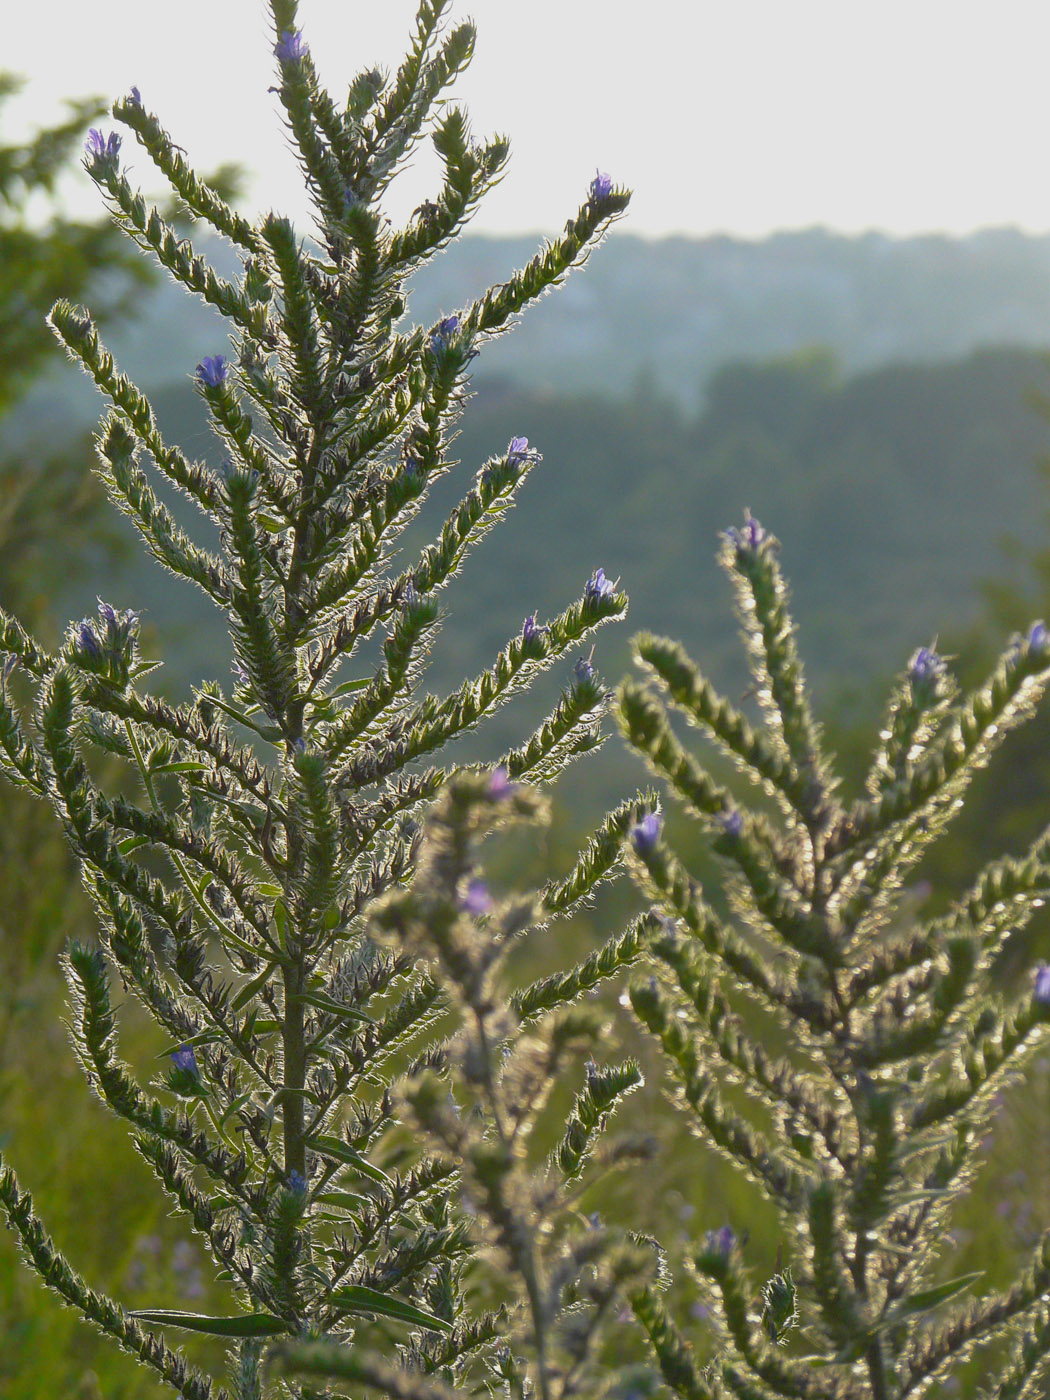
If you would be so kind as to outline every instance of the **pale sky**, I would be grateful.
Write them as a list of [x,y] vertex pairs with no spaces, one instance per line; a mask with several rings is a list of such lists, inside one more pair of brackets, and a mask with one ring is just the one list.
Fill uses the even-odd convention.
[[[474,18],[479,29],[475,60],[452,93],[469,107],[475,134],[507,133],[513,142],[510,170],[479,212],[472,227],[489,232],[557,230],[580,203],[597,166],[636,191],[624,229],[642,234],[727,232],[747,236],[820,224],[849,233],[875,228],[898,234],[1013,224],[1031,231],[1050,231],[1050,6],[1043,0],[650,0],[453,0],[451,19]],[[97,92],[116,98],[134,84],[200,169],[237,159],[253,173],[247,209],[274,208],[305,224],[306,207],[269,86],[275,79],[264,0],[12,0],[0,62],[31,79],[10,134],[57,115],[62,97]],[[323,77],[338,100],[360,68],[396,66],[415,14],[415,0],[300,0],[299,22]],[[426,161],[392,197],[388,212],[403,217],[431,190]],[[150,163],[129,138],[133,174],[155,189]],[[95,206],[86,176],[67,195],[80,213]]]

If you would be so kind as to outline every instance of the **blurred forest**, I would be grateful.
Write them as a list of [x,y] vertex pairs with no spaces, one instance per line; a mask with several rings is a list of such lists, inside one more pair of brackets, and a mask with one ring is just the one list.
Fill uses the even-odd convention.
[[[1013,630],[1050,611],[1050,490],[1043,465],[1050,443],[1044,396],[1050,384],[1050,241],[1002,229],[966,239],[845,239],[816,229],[763,241],[612,238],[590,266],[515,332],[483,352],[455,451],[459,460],[412,537],[420,545],[487,455],[523,433],[545,458],[518,506],[447,591],[447,636],[430,683],[441,692],[479,668],[534,609],[541,620],[578,594],[596,566],[621,579],[633,601],[629,628],[603,632],[595,662],[612,685],[629,664],[628,635],[643,626],[679,637],[719,684],[737,697],[746,689],[727,591],[713,563],[718,532],[750,508],[781,540],[806,664],[832,744],[857,772],[894,672],[934,636],[973,681]],[[0,149],[0,601],[55,643],[67,621],[93,610],[96,593],[118,607],[146,608],[145,651],[166,661],[160,684],[178,698],[205,675],[229,679],[230,645],[200,594],[163,576],[93,486],[89,432],[101,405],[54,351],[42,320],[58,292],[102,310],[119,364],[152,396],[163,430],[191,455],[215,458],[190,377],[199,358],[226,350],[210,312],[148,276],[106,227],[24,222],[28,194],[47,191],[98,105],[78,104],[64,128],[29,147]],[[5,786],[0,800],[0,1138],[74,1261],[104,1289],[145,1306],[206,1306],[215,1286],[194,1246],[175,1236],[150,1173],[84,1088],[63,1032],[56,953],[70,933],[89,934],[91,919],[50,814]],[[12,1400],[136,1400],[159,1392],[130,1362],[103,1349],[17,1268],[11,1242],[0,1236],[0,1393]],[[949,840],[916,885],[916,907],[944,902],[985,855],[1016,847],[1050,819],[1050,722],[1044,715],[1006,747]],[[953,1272],[982,1267],[997,1282],[1039,1223],[1027,1201],[1050,1197],[1021,1144],[1050,1126],[1050,1064],[1038,1085],[1006,1102],[1003,1131],[989,1147],[988,1187],[997,1202],[995,1245],[989,1253],[980,1202],[957,1224]],[[505,879],[519,881],[566,864],[570,838],[646,780],[615,737],[562,788],[555,825],[541,849],[503,853]],[[690,1217],[750,1230],[773,1261],[762,1210],[695,1144],[668,1161],[651,1228],[673,1228]],[[466,238],[452,248],[415,291],[411,315],[429,321],[523,262],[536,240]],[[582,951],[635,908],[623,883],[563,935]],[[523,729],[526,714],[509,707],[469,755],[488,758]],[[1043,929],[1023,949],[1009,950],[1002,976],[1050,947]],[[675,1127],[652,1090],[633,1111],[669,1132]],[[145,1061],[156,1050],[130,1015],[125,1053]],[[215,264],[230,266],[226,249],[204,248]],[[524,705],[550,708],[551,688]]]

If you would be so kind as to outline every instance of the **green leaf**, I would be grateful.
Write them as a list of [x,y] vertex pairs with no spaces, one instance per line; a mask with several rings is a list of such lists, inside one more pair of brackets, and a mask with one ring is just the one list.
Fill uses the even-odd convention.
[[336,1015],[342,1018],[363,1021],[373,1025],[372,1018],[360,1011],[337,1002],[319,993],[302,992],[294,995],[291,1000],[308,1004]]
[[369,1162],[341,1139],[325,1135],[316,1135],[307,1139],[308,1145],[320,1154],[335,1158],[353,1167],[366,1177],[384,1185],[392,1184],[390,1177],[380,1169]]
[[288,911],[283,899],[276,899],[273,906],[273,919],[276,927],[281,948],[286,949],[286,934],[288,919]]
[[140,835],[136,835],[125,839],[118,843],[117,848],[121,855],[125,855],[130,853],[143,845],[148,844],[150,838]]
[[195,771],[205,771],[209,767],[205,763],[197,761],[181,761],[156,765],[150,768],[151,775]]
[[132,679],[137,679],[161,667],[164,663],[158,660],[149,661],[145,660],[135,665],[130,672]]
[[893,1325],[904,1317],[912,1316],[927,1311],[968,1288],[977,1280],[983,1276],[984,1271],[977,1271],[960,1276],[941,1284],[915,1293],[902,1299],[879,1320],[880,1329]]
[[231,1004],[231,1009],[236,1012],[243,1008],[255,995],[268,980],[277,964],[270,961],[261,972],[242,988]]
[[330,692],[326,698],[333,698],[355,692],[368,686],[371,683],[372,677],[363,677],[347,681],[342,683]]
[[231,1317],[215,1317],[179,1311],[161,1310],[140,1310],[127,1314],[139,1321],[225,1337],[262,1337],[283,1334],[293,1330],[287,1323],[268,1313],[243,1314]]
[[338,1289],[329,1295],[328,1301],[345,1314],[370,1314],[389,1317],[429,1329],[452,1332],[451,1323],[395,1297],[364,1286],[348,1286]]
[[320,1194],[316,1197],[316,1201],[323,1204],[338,1206],[348,1210],[352,1210],[368,1204],[368,1198],[350,1192],[334,1191]]
[[223,1033],[216,1029],[209,1029],[170,1045],[156,1055],[156,1059],[165,1059],[183,1047],[192,1047],[221,1041],[225,1039]]

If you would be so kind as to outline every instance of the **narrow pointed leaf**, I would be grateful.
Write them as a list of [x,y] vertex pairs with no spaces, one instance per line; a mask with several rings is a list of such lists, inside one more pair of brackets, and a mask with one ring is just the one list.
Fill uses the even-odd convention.
[[390,1184],[390,1179],[388,1175],[365,1159],[356,1151],[340,1139],[325,1135],[316,1135],[308,1139],[308,1145],[316,1151],[352,1166],[368,1179],[384,1184]]
[[148,1323],[163,1326],[170,1326],[216,1336],[229,1337],[260,1337],[280,1335],[291,1331],[290,1325],[268,1313],[245,1314],[229,1317],[216,1317],[174,1310],[141,1310],[127,1314],[135,1319]]
[[364,1286],[347,1286],[336,1290],[330,1296],[329,1301],[345,1314],[370,1314],[389,1317],[429,1329],[452,1332],[451,1323],[395,1297]]

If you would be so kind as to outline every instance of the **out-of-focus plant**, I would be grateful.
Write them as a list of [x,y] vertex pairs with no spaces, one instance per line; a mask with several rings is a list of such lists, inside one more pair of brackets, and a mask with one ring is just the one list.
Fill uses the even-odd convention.
[[[498,770],[489,777],[465,774],[451,783],[428,816],[412,888],[392,894],[376,913],[375,935],[398,955],[421,959],[448,993],[456,1027],[438,1062],[417,1065],[398,1091],[397,1115],[453,1171],[471,1242],[472,1284],[499,1303],[499,1347],[456,1369],[441,1364],[444,1347],[402,1347],[389,1352],[305,1342],[276,1344],[273,1363],[284,1374],[350,1381],[384,1395],[445,1398],[452,1390],[483,1395],[496,1386],[511,1396],[558,1400],[604,1394],[621,1381],[612,1334],[623,1332],[620,1315],[627,1296],[653,1281],[661,1265],[658,1248],[622,1222],[606,1222],[583,1205],[584,1193],[609,1170],[644,1172],[656,1148],[646,1133],[605,1134],[618,1102],[641,1085],[641,1071],[632,1058],[606,1063],[607,1012],[586,995],[637,958],[655,920],[643,915],[579,965],[538,981],[515,986],[506,966],[508,955],[523,940],[549,933],[552,918],[573,903],[590,865],[604,866],[603,845],[631,822],[632,806],[624,806],[569,880],[552,880],[532,894],[495,895],[478,869],[481,838],[500,825],[545,818],[544,799]],[[437,1280],[430,1297],[436,1309],[456,1296],[450,1280]],[[578,1089],[566,1116],[550,1100],[569,1081]]]

